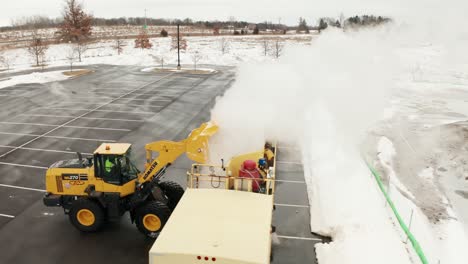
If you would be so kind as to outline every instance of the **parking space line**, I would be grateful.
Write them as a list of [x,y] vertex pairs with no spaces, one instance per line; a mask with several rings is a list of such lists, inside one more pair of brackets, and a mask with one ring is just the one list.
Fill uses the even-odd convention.
[[59,129],[64,126],[68,125],[76,120],[89,114],[102,108],[103,107],[108,105],[127,95],[145,88],[166,78],[170,76],[174,75],[174,73],[170,73],[170,74],[165,75],[160,78],[156,80],[146,84],[136,89],[131,91],[126,94],[111,100],[91,110],[90,110],[83,114],[66,122],[60,126],[56,127],[53,129],[41,135],[37,136],[29,141],[23,144],[17,148],[11,150],[1,155],[0,154],[0,158],[2,158],[6,156],[15,151],[21,147],[24,147],[29,144],[39,139],[44,137],[53,132]]
[[323,242],[323,240],[318,238],[311,238],[303,237],[289,236],[277,235],[278,238],[286,239],[303,240],[312,241],[316,241]]
[[[145,120],[131,119],[120,119],[106,118],[88,117],[80,117],[79,119],[95,120],[112,121],[134,122],[145,122]],[[74,116],[67,116],[55,115],[37,114],[20,114],[20,116],[24,116],[41,117],[63,118],[74,118]]]
[[5,214],[0,214],[0,217],[11,218],[16,218],[14,216]]
[[[154,91],[156,92],[138,93],[132,93],[132,95],[139,96],[151,95],[156,96],[162,96],[164,94],[177,96],[180,94],[178,93],[163,93],[160,91]],[[115,93],[99,92],[95,92],[95,94],[107,94],[122,95],[122,93]],[[161,99],[158,101],[166,101],[170,102],[170,100]]]
[[0,184],[0,187],[12,188],[17,189],[33,191],[40,192],[46,192],[45,190],[32,188],[19,186],[10,185],[4,184]]
[[[102,139],[98,139],[80,138],[74,137],[54,136],[43,136],[35,134],[18,133],[4,132],[0,132],[0,134],[11,135],[29,136],[36,137],[52,138],[63,139],[70,139],[77,140],[92,141],[103,142],[107,142],[112,143],[117,141],[114,140]],[[23,147],[28,144],[23,144],[23,145],[16,147],[15,148],[15,149],[19,149]],[[6,156],[6,155],[8,152],[0,156],[0,158]]]
[[0,165],[14,166],[19,167],[33,168],[38,169],[42,169],[47,170],[48,168],[49,167],[36,166],[32,165],[28,165],[12,163],[0,162]]
[[275,203],[276,206],[283,207],[292,207],[305,208],[309,208],[309,206],[307,205],[301,205],[285,204]]
[[282,164],[289,164],[302,165],[302,162],[292,161],[281,161],[277,160],[276,162]]
[[152,112],[134,111],[124,111],[106,110],[92,110],[92,111],[89,109],[71,108],[52,107],[40,107],[36,109],[43,109],[62,110],[81,111],[101,112],[103,112],[120,113],[137,114],[147,114],[152,115],[156,114],[156,112]]
[[[119,131],[129,132],[132,130],[128,129],[125,129],[109,128],[91,127],[81,126],[62,126],[65,128],[74,128],[81,129],[100,130]],[[57,127],[58,125],[45,124],[33,123],[29,123],[11,122],[0,122],[0,124],[22,125],[40,126]]]
[[275,180],[275,182],[279,182],[290,183],[305,183],[305,181],[298,181],[284,180]]
[[[66,151],[57,150],[47,149],[35,148],[21,147],[20,149],[26,150],[37,151],[49,152],[58,153],[71,154],[75,154],[78,152]],[[0,145],[0,148],[8,148],[12,149],[16,148],[16,146]],[[81,152],[81,154],[88,155],[94,155],[91,153],[85,153]]]
[[[157,91],[153,92],[143,93],[132,93],[132,95],[139,96],[146,96],[150,95],[155,96],[162,95],[162,93]],[[122,95],[122,93],[115,93],[99,92],[95,92],[95,94],[102,95],[100,94]],[[176,94],[170,93],[170,95],[178,95]],[[161,99],[162,102],[165,99]]]
[[149,100],[152,98],[148,99],[136,99],[126,98],[122,98],[118,100],[122,100],[137,101],[141,101],[150,103],[151,102],[156,102],[154,103],[159,102],[159,103],[162,101],[156,100]]
[[[116,105],[132,107],[139,107],[144,106],[153,107],[157,107],[161,108],[165,106],[155,105],[138,105],[122,103],[112,103],[109,105]],[[77,104],[94,105],[98,105],[101,103],[91,103],[73,102],[63,102],[61,103],[70,104]]]
[[130,91],[133,89],[129,89],[119,88],[120,89],[112,88],[100,88],[96,89],[90,91],[92,92],[99,92],[101,90],[114,90],[114,91],[116,90],[125,92],[126,91]]
[[[96,99],[95,95],[94,97],[80,96],[79,96],[73,96],[74,99]],[[113,99],[116,97],[105,96],[101,96],[99,97],[100,99],[105,98],[109,99]]]
[[[147,93],[139,93],[141,94],[136,93],[131,95],[142,96],[162,96],[161,94]],[[155,101],[171,102],[173,100],[165,99],[155,99]],[[169,95],[173,96],[172,95],[177,97],[180,94],[169,94]]]

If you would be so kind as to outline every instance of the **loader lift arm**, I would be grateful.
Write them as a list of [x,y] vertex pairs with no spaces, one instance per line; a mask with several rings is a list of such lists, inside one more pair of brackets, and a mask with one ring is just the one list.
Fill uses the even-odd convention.
[[[188,137],[180,142],[168,141],[159,141],[150,143],[145,146],[146,152],[146,158],[145,171],[139,176],[138,183],[141,185],[159,179],[165,172],[168,167],[183,154],[186,153],[187,157],[192,160],[199,163],[204,163],[207,161],[209,153],[208,148],[208,139],[218,131],[218,127],[214,124],[209,122],[203,124],[198,128],[192,131]],[[152,158],[155,152],[160,154],[157,158]]]

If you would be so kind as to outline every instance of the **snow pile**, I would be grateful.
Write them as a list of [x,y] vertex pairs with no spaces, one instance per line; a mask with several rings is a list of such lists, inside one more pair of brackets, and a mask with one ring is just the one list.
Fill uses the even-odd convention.
[[31,83],[45,83],[65,80],[69,78],[71,78],[70,77],[63,74],[63,71],[54,71],[50,72],[35,72],[30,74],[14,76],[10,78],[4,79],[0,79],[0,89],[3,88],[20,84]]

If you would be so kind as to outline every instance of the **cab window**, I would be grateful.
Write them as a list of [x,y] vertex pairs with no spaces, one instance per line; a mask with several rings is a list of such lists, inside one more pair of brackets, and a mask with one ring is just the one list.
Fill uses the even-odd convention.
[[131,161],[130,158],[125,155],[96,155],[95,160],[96,167],[95,168],[95,174],[97,178],[102,178],[104,182],[111,184],[118,185],[122,185],[136,178],[138,174],[138,171]]

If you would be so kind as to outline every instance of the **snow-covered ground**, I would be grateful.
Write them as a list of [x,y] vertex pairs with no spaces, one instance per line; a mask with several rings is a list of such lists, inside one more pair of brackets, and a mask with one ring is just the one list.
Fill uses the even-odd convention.
[[368,154],[377,156],[390,192],[405,220],[409,224],[412,212],[412,231],[418,239],[431,263],[464,263],[468,257],[466,250],[468,243],[468,187],[467,175],[468,131],[467,125],[468,113],[468,74],[467,76],[468,64],[465,60],[447,60],[447,54],[452,51],[445,46],[437,45],[426,45],[421,47],[401,49],[401,54],[412,61],[407,75],[399,77],[399,89],[392,94],[392,102],[387,111],[387,116],[374,131],[368,142],[378,142],[378,147],[374,150],[367,148]]
[[[269,36],[251,36],[236,37],[228,36],[194,37],[186,37],[188,47],[186,51],[181,52],[181,63],[186,65],[192,68],[194,55],[199,57],[198,64],[229,65],[236,65],[243,62],[256,61],[271,61],[275,60],[273,53],[273,47],[278,39],[282,46],[310,45],[311,35],[293,35]],[[164,60],[165,64],[176,64],[177,60],[177,51],[171,48],[172,38],[167,38],[157,38],[151,39],[153,46],[151,49],[143,50],[134,48],[134,40],[124,40],[123,54],[119,55],[115,49],[116,41],[103,41],[89,45],[89,49],[83,54],[83,63],[74,62],[78,65],[103,64],[120,65],[155,66],[159,65],[162,57]],[[34,64],[34,60],[26,49],[14,49],[5,51],[1,54],[10,61],[10,68],[14,71],[29,69]],[[70,64],[67,58],[71,52],[71,45],[67,44],[51,45],[46,54],[46,63],[49,67],[56,66],[66,66]],[[227,48],[224,53],[221,50],[221,43],[222,39],[227,44]],[[266,40],[268,47],[268,51],[266,57],[264,51],[264,44]]]

